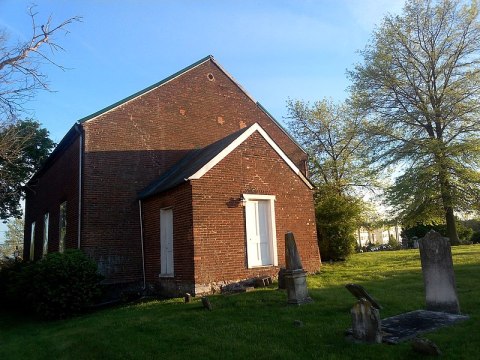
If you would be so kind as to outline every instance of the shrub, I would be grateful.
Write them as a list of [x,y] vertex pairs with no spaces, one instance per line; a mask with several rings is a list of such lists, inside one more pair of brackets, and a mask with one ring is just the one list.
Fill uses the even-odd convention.
[[475,231],[472,236],[471,239],[472,243],[480,243],[480,231]]
[[4,261],[1,263],[0,274],[0,303],[9,307],[20,307],[24,298],[16,295],[22,294],[21,287],[21,277],[20,275],[24,269],[27,265],[26,263],[13,261],[9,260],[10,261]]
[[29,300],[36,312],[45,317],[50,318],[60,318],[78,313],[86,307],[92,304],[93,300],[101,294],[97,283],[102,279],[97,272],[97,267],[95,263],[79,250],[69,250],[64,253],[53,253],[49,254],[35,264],[31,284],[30,298]]
[[388,245],[390,245],[392,249],[396,250],[401,249],[401,245],[399,241],[396,239],[394,235],[390,234],[388,242]]
[[101,278],[97,273],[97,265],[79,250],[68,250],[63,253],[52,253],[47,255],[42,259],[34,263],[26,263],[11,269],[7,276],[6,285],[6,297],[7,301],[26,306],[45,318],[64,318],[80,312],[90,305],[100,294],[99,282]]
[[346,196],[333,193],[328,193],[316,198],[316,208],[317,230],[320,252],[322,260],[344,260],[353,253],[356,244],[355,231],[357,227],[359,214],[361,213],[361,205],[359,201],[351,197]]

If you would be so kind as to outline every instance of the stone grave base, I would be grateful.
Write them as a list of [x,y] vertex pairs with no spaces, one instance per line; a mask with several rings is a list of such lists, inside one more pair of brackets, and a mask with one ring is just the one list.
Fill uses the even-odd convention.
[[[382,319],[381,324],[383,339],[383,343],[394,344],[411,339],[420,334],[433,331],[439,328],[452,325],[460,321],[468,320],[470,316],[423,310],[417,310],[411,312],[405,313],[388,318]],[[352,328],[346,331],[349,338],[352,336]]]
[[414,311],[387,318],[382,320],[383,341],[387,343],[395,344],[399,342],[408,340],[420,334],[432,331],[445,326],[450,326],[460,321],[464,321],[470,318],[465,315],[452,314],[448,313],[423,310]]

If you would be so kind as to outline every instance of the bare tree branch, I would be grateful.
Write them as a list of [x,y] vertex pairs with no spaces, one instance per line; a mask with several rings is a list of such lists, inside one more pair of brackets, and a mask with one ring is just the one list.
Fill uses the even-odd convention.
[[73,17],[54,25],[50,16],[43,25],[37,25],[38,14],[35,10],[35,7],[31,7],[28,12],[31,20],[31,34],[29,40],[16,45],[10,45],[5,31],[1,32],[0,39],[0,121],[14,121],[24,110],[23,105],[32,98],[37,90],[49,90],[47,76],[40,69],[44,62],[64,70],[63,66],[55,62],[52,56],[63,49],[55,40],[55,36],[59,33],[69,34],[68,27],[74,23],[83,20],[78,16]]

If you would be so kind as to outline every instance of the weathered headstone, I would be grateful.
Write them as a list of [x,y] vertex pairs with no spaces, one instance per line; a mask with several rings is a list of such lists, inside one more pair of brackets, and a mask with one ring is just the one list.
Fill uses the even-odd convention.
[[285,281],[285,285],[287,292],[288,304],[292,304],[299,305],[314,302],[310,297],[309,298],[306,280],[306,273],[303,269],[300,257],[296,245],[293,233],[287,232],[285,235],[285,256],[286,260]]
[[372,343],[382,343],[381,321],[378,309],[373,306],[369,301],[362,297],[351,309],[352,325],[353,338],[361,342]]
[[192,299],[192,297],[190,293],[185,293],[184,299],[185,303],[190,303]]
[[288,231],[285,235],[285,248],[286,252],[285,256],[286,264],[286,270],[303,270],[303,268],[301,260],[296,244],[293,233]]
[[425,237],[419,240],[419,245],[422,269],[425,289],[426,305],[427,310],[444,312],[456,314],[460,314],[460,308],[457,296],[450,243],[448,238],[444,237],[432,230],[427,233]]

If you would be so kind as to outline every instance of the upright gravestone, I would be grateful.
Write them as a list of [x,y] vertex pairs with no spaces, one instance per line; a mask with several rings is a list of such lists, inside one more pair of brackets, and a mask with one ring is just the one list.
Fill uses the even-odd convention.
[[286,269],[284,274],[285,282],[285,286],[287,290],[288,304],[292,304],[299,305],[312,302],[314,301],[308,296],[308,292],[306,280],[306,273],[303,268],[294,237],[293,233],[287,232],[285,235],[285,251]]
[[286,264],[286,269],[291,271],[296,270],[303,270],[303,267],[294,236],[292,232],[287,232],[285,235],[285,240],[286,258],[285,256]]
[[353,339],[363,342],[370,343],[381,343],[382,341],[381,321],[378,309],[373,306],[367,299],[361,298],[351,309]]
[[451,250],[449,239],[442,236],[438,233],[432,230],[425,235],[425,237],[419,240],[419,245],[422,269],[424,281],[427,310],[459,314],[460,310],[456,289]]

